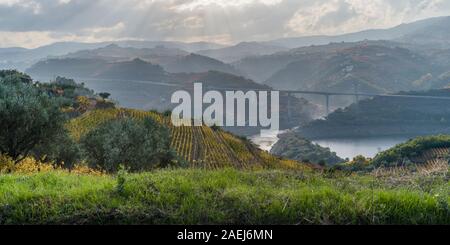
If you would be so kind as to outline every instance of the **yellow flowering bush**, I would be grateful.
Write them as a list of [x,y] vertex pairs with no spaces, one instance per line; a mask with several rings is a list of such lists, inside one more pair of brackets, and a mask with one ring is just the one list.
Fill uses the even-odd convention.
[[14,163],[13,159],[8,156],[4,155],[0,155],[0,173],[19,173],[23,174],[39,172],[47,172],[55,169],[54,165],[51,163],[44,163],[35,159],[31,157],[28,157],[22,160],[20,163],[16,164]]
[[7,171],[11,168],[14,164],[13,160],[8,156],[0,154],[0,173],[3,173]]
[[40,172],[47,172],[56,170],[69,172],[75,174],[91,175],[100,176],[105,174],[104,172],[92,169],[86,166],[86,164],[78,164],[74,166],[71,170],[64,169],[60,166],[53,163],[47,163],[37,160],[32,157],[28,157],[23,160],[19,163],[15,164],[13,159],[6,155],[0,155],[0,174],[15,173],[24,174],[28,174]]
[[96,170],[88,167],[87,164],[83,163],[81,164],[77,164],[69,171],[74,174],[86,175],[101,176],[106,175],[106,172],[104,171]]

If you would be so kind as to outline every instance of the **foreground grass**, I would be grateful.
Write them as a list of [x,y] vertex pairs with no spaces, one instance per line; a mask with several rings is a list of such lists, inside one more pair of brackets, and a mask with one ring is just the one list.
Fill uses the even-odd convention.
[[393,184],[389,181],[377,179],[369,176],[338,176],[327,177],[312,173],[297,173],[278,171],[243,172],[229,169],[216,171],[196,170],[167,170],[141,174],[129,174],[116,177],[106,176],[77,175],[59,171],[26,175],[0,175],[0,224],[450,224],[450,185],[447,177],[437,177]]

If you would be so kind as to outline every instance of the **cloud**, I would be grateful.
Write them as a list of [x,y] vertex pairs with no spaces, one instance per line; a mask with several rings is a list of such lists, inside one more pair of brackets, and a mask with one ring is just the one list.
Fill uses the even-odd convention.
[[24,46],[31,47],[61,40],[93,41],[97,40],[132,39],[196,41],[236,42],[246,40],[267,40],[281,37],[323,34],[339,34],[373,28],[384,28],[428,17],[450,15],[450,1],[444,0],[272,0],[106,0],[0,0],[0,46]]

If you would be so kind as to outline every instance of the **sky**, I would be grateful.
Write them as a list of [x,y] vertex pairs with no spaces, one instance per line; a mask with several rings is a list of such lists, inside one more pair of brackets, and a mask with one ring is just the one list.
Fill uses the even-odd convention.
[[71,41],[92,42],[133,39],[140,40],[167,40],[191,42],[204,41],[231,44],[243,41],[260,41],[288,37],[315,35],[335,35],[376,28],[389,28],[397,25],[431,17],[450,15],[450,0],[0,0],[0,47],[21,47],[32,48],[59,41]]

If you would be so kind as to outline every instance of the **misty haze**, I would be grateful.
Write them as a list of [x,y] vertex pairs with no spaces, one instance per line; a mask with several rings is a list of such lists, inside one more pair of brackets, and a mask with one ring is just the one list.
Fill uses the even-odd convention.
[[[45,216],[43,211],[22,211],[20,206],[2,209],[3,205],[21,200],[0,196],[0,224],[287,224],[450,224],[448,171],[450,148],[450,1],[430,0],[369,1],[363,0],[216,0],[154,0],[150,1],[80,0],[0,0],[0,124],[0,183],[9,183],[9,187],[0,187],[0,194],[6,196],[13,192],[15,178],[28,174],[39,176],[44,172],[79,183],[75,176],[87,176],[77,188],[99,185],[96,201],[76,197],[73,205],[55,200],[54,212]],[[204,92],[217,91],[225,95],[226,91],[279,91],[279,129],[264,135],[259,134],[265,127],[250,125],[256,118],[247,118],[245,126],[199,125],[189,124],[179,127],[169,120],[176,105],[170,101],[176,91],[186,91],[193,96],[195,83],[202,83]],[[381,206],[396,208],[372,211],[366,178],[377,182],[378,194],[389,196]],[[340,198],[348,194],[349,200],[336,198],[337,206],[330,205],[317,196],[310,196],[308,188],[335,191]],[[105,201],[110,190],[115,201],[107,204],[91,203]],[[53,184],[43,181],[49,193],[55,193]],[[244,107],[249,115],[256,106],[247,103]],[[423,187],[422,178],[430,178],[434,183]],[[344,207],[354,207],[355,211],[340,214]],[[96,217],[92,206],[103,206]],[[313,215],[318,205],[322,205],[321,215]],[[388,201],[400,196],[397,207]],[[214,176],[220,176],[216,183],[207,181]],[[421,217],[411,214],[430,211]],[[244,192],[248,201],[239,201]],[[313,198],[314,202],[304,202],[303,198]],[[247,216],[239,213],[254,209]],[[433,204],[423,210],[426,201]],[[308,181],[319,177],[323,182]],[[116,186],[112,191],[103,186]]]

